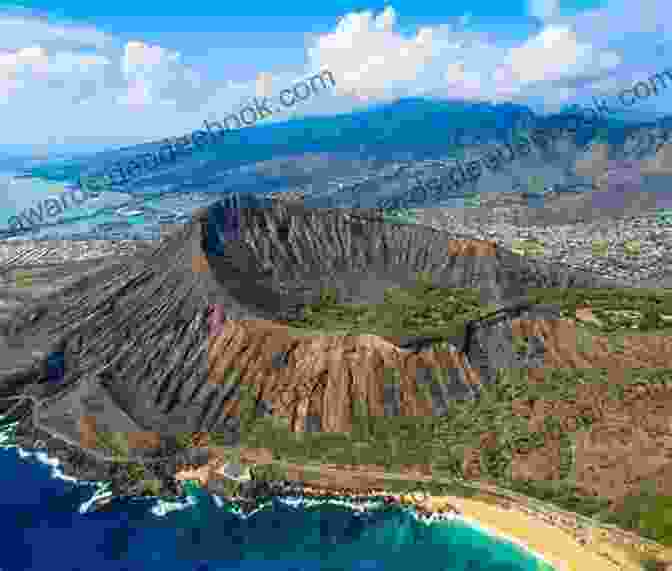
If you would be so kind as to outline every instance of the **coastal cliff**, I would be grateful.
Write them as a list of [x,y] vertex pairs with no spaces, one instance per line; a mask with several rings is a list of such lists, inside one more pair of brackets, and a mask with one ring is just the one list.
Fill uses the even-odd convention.
[[[119,474],[118,481],[159,480],[169,482],[180,464],[193,465],[194,458],[179,457],[178,442],[184,433],[210,433],[224,446],[239,446],[248,433],[261,438],[251,427],[274,425],[273,433],[349,435],[361,439],[377,428],[377,420],[444,418],[455,402],[478,402],[486,387],[495,386],[501,371],[541,367],[554,340],[541,330],[529,331],[530,342],[524,351],[517,349],[515,321],[561,322],[559,307],[525,300],[528,290],[616,287],[611,281],[522,257],[493,244],[423,227],[384,223],[375,211],[308,210],[299,204],[273,204],[269,207],[244,205],[240,212],[239,237],[232,240],[217,207],[197,212],[190,224],[176,230],[152,252],[109,261],[53,294],[45,295],[6,318],[5,333],[12,345],[40,355],[31,362],[11,370],[0,379],[1,397],[28,392],[36,398],[49,397],[32,416],[27,403],[12,412],[21,420],[17,435],[26,446],[40,438],[58,454],[72,456],[69,462],[73,475]],[[57,381],[46,381],[44,357],[56,350],[64,355],[64,375]],[[433,447],[425,446],[421,454],[400,461],[409,471],[431,472]],[[464,451],[463,474],[478,477],[485,464],[472,462],[468,446]],[[381,323],[370,319],[367,308],[377,308]],[[131,461],[128,465],[114,461],[122,454]],[[339,326],[326,327],[328,313]],[[357,323],[341,316],[359,315]]]
[[[584,273],[578,274],[525,259],[490,244],[473,241],[460,242],[447,232],[387,223],[360,215],[351,217],[342,211],[321,211],[294,204],[274,204],[269,208],[243,207],[240,214],[240,240],[228,241],[216,207],[197,213],[193,221],[174,233],[148,256],[129,256],[108,264],[79,281],[16,312],[5,327],[12,345],[64,353],[66,371],[60,387],[67,393],[84,382],[101,385],[121,409],[137,422],[139,430],[208,431],[227,418],[226,391],[215,398],[216,386],[208,366],[220,356],[211,354],[207,320],[209,306],[222,305],[229,326],[228,337],[253,335],[243,323],[258,320],[257,331],[276,322],[286,324],[301,317],[303,308],[319,299],[324,288],[334,289],[339,302],[358,304],[380,303],[387,287],[411,287],[419,273],[427,274],[432,285],[448,288],[476,288],[484,302],[505,303],[524,294],[527,287],[594,287],[613,284]],[[402,364],[392,345],[370,339],[361,343],[375,346],[385,362]],[[319,340],[316,349],[326,350],[334,341]]]

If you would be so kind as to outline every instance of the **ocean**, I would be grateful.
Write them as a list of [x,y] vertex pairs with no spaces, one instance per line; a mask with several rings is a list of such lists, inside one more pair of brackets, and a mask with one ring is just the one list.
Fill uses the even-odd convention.
[[[60,205],[62,192],[72,186],[57,181],[35,178],[16,177],[16,173],[0,172],[0,235],[11,234],[9,225],[17,223],[11,218],[23,214],[33,221],[29,231],[16,234],[17,238],[35,240],[70,239],[158,239],[161,234],[161,224],[186,223],[195,209],[206,206],[221,199],[226,194],[219,192],[173,192],[161,194],[160,187],[151,192],[136,194],[117,192],[104,192],[77,205],[66,195],[67,208],[61,208],[60,212],[49,212],[45,200],[54,197]],[[29,222],[22,218],[22,224],[28,226]]]
[[407,570],[421,567],[423,571],[552,571],[552,568],[511,543],[493,538],[457,520],[427,524],[400,507],[357,510],[348,506],[314,501],[273,500],[247,516],[238,514],[236,506],[195,487],[183,501],[169,502],[153,498],[115,499],[100,512],[89,509],[95,496],[105,497],[105,485],[77,481],[63,476],[56,460],[49,459],[43,452],[26,451],[12,445],[10,429],[0,433],[0,469],[4,484],[0,490],[0,504],[3,508],[2,541],[0,567],[1,571],[222,571],[226,570],[277,571]]

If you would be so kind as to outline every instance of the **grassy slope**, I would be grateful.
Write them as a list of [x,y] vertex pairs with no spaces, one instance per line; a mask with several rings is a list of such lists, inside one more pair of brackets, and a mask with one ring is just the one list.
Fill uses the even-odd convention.
[[[619,513],[607,516],[605,500],[583,496],[572,484],[572,434],[562,435],[562,479],[554,482],[513,481],[509,475],[513,451],[530,450],[543,445],[545,432],[559,434],[559,420],[549,416],[541,432],[530,432],[526,421],[510,413],[513,399],[571,399],[580,383],[608,383],[605,370],[549,370],[545,384],[537,385],[527,383],[525,370],[500,370],[499,382],[483,390],[481,399],[476,402],[454,402],[445,416],[438,418],[385,418],[369,416],[366,410],[355,410],[355,425],[351,434],[317,433],[293,434],[279,419],[269,418],[246,422],[248,429],[243,432],[243,446],[271,448],[276,459],[301,464],[378,464],[393,472],[402,472],[405,464],[430,464],[435,477],[462,478],[462,458],[466,447],[481,449],[481,467],[486,477],[505,487],[585,515],[603,518],[672,546],[672,530],[666,522],[666,514],[670,511],[668,498],[648,494],[632,496]],[[297,331],[362,332],[384,335],[450,335],[467,320],[493,309],[479,306],[477,291],[434,288],[421,280],[413,290],[389,290],[384,304],[368,306],[339,305],[332,294],[326,291],[321,302],[311,307],[302,321],[291,323]],[[619,337],[638,331],[630,327],[636,324],[642,332],[666,333],[672,328],[660,320],[659,314],[672,315],[672,290],[560,290],[546,289],[529,292],[532,299],[540,303],[559,303],[562,315],[573,316],[577,307],[591,306],[596,316],[604,320],[604,326],[586,325],[586,331],[609,335],[617,346]],[[631,383],[657,383],[672,379],[672,370],[638,370],[631,375]],[[480,445],[480,437],[489,431],[497,434],[496,446],[485,451]],[[401,490],[419,489],[428,484],[401,481],[391,486]],[[580,417],[576,431],[589,429],[595,418]],[[613,310],[637,310],[628,319],[609,312]],[[619,390],[614,388],[611,397],[621,398]],[[662,506],[653,510],[645,507]]]
[[[595,418],[579,417],[577,430],[572,434],[561,434],[561,479],[553,482],[513,481],[510,476],[511,458],[514,451],[530,450],[544,445],[545,433],[560,433],[558,419],[549,416],[540,432],[530,432],[526,422],[510,413],[513,399],[569,399],[581,383],[607,383],[605,370],[551,370],[543,386],[527,384],[524,371],[501,370],[499,383],[485,389],[479,402],[455,402],[442,418],[390,418],[370,417],[363,406],[356,410],[352,434],[315,433],[295,435],[280,418],[247,419],[242,442],[244,446],[269,448],[274,452],[275,465],[255,468],[255,478],[287,479],[286,462],[305,466],[305,477],[319,479],[319,464],[373,464],[384,466],[390,473],[401,472],[408,464],[430,464],[434,478],[463,478],[462,459],[466,447],[481,449],[479,437],[488,432],[498,433],[495,448],[481,451],[481,466],[485,477],[501,486],[587,516],[596,517],[672,546],[672,529],[668,523],[672,500],[645,489],[627,499],[623,508],[614,514],[607,514],[607,502],[600,498],[585,497],[572,483],[573,439],[579,431],[589,429]],[[432,336],[449,338],[462,331],[466,322],[494,309],[480,305],[478,290],[435,288],[420,277],[416,287],[409,290],[393,289],[386,291],[385,302],[377,305],[359,306],[338,304],[333,292],[325,291],[320,302],[310,307],[301,320],[290,324],[295,335],[369,333],[385,336]],[[589,306],[604,325],[582,324],[588,337],[592,334],[609,335],[616,351],[622,337],[639,331],[666,335],[672,331],[672,324],[664,322],[659,315],[672,315],[672,290],[610,289],[544,289],[529,291],[529,298],[538,303],[559,303],[563,316],[574,316],[577,307]],[[426,490],[438,494],[471,495],[474,491],[455,482],[453,486],[439,483],[386,478],[385,489],[397,491]],[[672,378],[672,370],[640,370],[631,376],[632,383],[656,383]],[[629,316],[617,313],[624,310],[635,312]],[[611,396],[617,399],[622,395],[615,389]]]
[[460,331],[468,320],[476,318],[480,315],[491,311],[495,308],[481,306],[478,289],[459,289],[439,288],[432,285],[423,276],[419,276],[417,285],[409,289],[391,288],[385,291],[385,302],[381,304],[359,305],[338,304],[334,292],[326,290],[322,292],[321,302],[308,307],[302,319],[289,323],[294,330],[324,331],[329,332],[368,333],[383,336],[426,336],[449,337]]

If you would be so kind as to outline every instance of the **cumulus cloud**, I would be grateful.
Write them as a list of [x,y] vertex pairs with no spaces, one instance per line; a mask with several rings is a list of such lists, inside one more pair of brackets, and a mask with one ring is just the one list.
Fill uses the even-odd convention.
[[388,7],[376,16],[370,11],[349,14],[339,21],[335,31],[318,38],[316,44],[308,50],[314,69],[328,68],[338,79],[336,87],[337,93],[353,95],[365,100],[376,99],[386,99],[387,87],[398,87],[403,84],[410,88],[418,78],[418,74],[432,56],[432,40],[433,30],[429,28],[420,28],[415,37],[405,38],[394,30],[397,18],[396,11],[392,7]]
[[151,45],[138,41],[132,41],[125,44],[120,64],[122,76],[127,83],[127,89],[116,98],[119,103],[134,106],[144,106],[162,102],[161,93],[166,91],[166,85],[174,80],[177,75],[184,71],[180,61],[180,53],[162,48],[157,45]]
[[[415,36],[407,37],[396,31],[397,15],[392,7],[376,15],[371,12],[352,13],[341,19],[333,32],[320,37],[309,52],[315,67],[327,67],[339,77],[337,89],[343,94],[354,94],[366,100],[378,101],[395,98],[401,91],[408,95],[429,95],[444,98],[502,101],[524,98],[531,86],[536,93],[541,83],[546,85],[546,91],[556,90],[551,99],[569,99],[577,92],[568,84],[582,77],[600,79],[622,62],[618,53],[592,46],[589,38],[581,40],[569,25],[549,25],[519,45],[507,48],[482,35],[444,25],[420,28]],[[565,80],[569,83],[558,90],[557,80]],[[544,17],[557,13],[547,6]]]
[[255,96],[271,96],[296,81],[328,68],[335,78],[335,87],[270,120],[284,120],[292,113],[343,113],[362,105],[389,101],[408,96],[425,96],[457,100],[525,103],[544,102],[534,110],[549,111],[598,91],[615,92],[630,85],[633,76],[665,69],[664,62],[651,70],[652,55],[671,32],[670,5],[662,0],[641,0],[637,3],[615,0],[608,7],[567,17],[559,15],[557,0],[529,0],[529,14],[543,23],[523,41],[464,29],[471,17],[463,14],[456,25],[439,22],[410,31],[400,30],[398,13],[390,6],[379,12],[365,11],[344,14],[327,33],[313,36],[306,46],[306,60],[277,73],[269,68],[248,81],[216,81],[186,64],[177,50],[138,38],[122,41],[91,26],[49,21],[27,15],[0,15],[0,119],[5,127],[0,144],[24,143],[54,138],[95,136],[116,141],[127,136],[129,143],[183,134],[200,126],[205,118],[216,120],[246,104]]
[[556,80],[563,77],[572,78],[579,77],[583,75],[594,75],[603,71],[612,69],[620,64],[621,58],[615,52],[599,51],[592,47],[590,43],[579,41],[575,33],[567,27],[559,27],[551,26],[546,28],[535,37],[529,40],[522,45],[511,49],[504,63],[505,68],[522,83],[546,80]]

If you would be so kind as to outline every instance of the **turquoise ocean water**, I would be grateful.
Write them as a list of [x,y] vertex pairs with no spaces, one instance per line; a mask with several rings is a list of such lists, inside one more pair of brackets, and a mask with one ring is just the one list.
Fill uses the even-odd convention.
[[400,571],[553,571],[549,567],[510,543],[495,539],[455,520],[428,524],[398,507],[373,509],[360,512],[342,505],[305,503],[274,500],[248,516],[238,515],[234,506],[200,490],[179,502],[166,502],[153,498],[114,500],[102,511],[90,510],[92,496],[105,494],[105,486],[67,479],[60,472],[56,461],[39,452],[24,451],[13,446],[5,431],[5,438],[0,437],[0,472],[3,476],[0,500],[4,513],[1,533],[0,568],[4,571],[125,571],[216,571],[220,570],[309,571],[373,570]]

